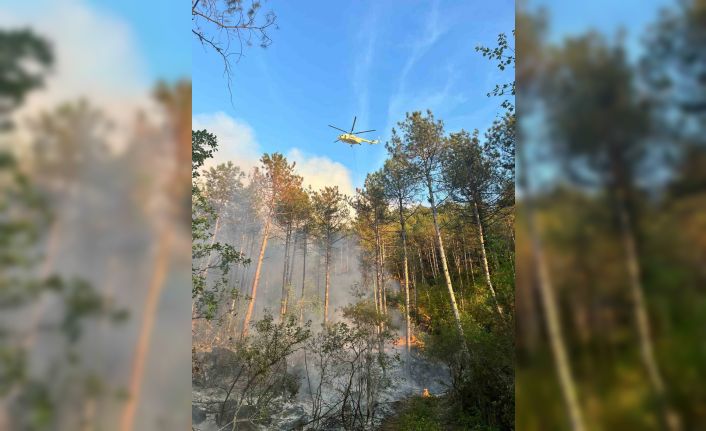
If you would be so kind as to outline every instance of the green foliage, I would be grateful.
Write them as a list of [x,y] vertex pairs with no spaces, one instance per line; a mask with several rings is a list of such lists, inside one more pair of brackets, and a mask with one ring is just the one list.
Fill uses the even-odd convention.
[[439,411],[439,403],[437,399],[433,397],[421,398],[423,397],[415,397],[408,401],[408,404],[400,414],[398,419],[396,420],[395,429],[401,431],[442,431],[449,428],[444,427]]
[[10,112],[23,103],[27,94],[31,91],[42,86],[44,81],[44,76],[52,64],[54,59],[51,47],[46,39],[39,37],[29,30],[0,30],[0,130],[10,128],[12,124],[7,116]]
[[[270,313],[255,323],[253,333],[231,345],[231,356],[227,357],[226,362],[218,365],[216,386],[222,390],[222,399],[216,411],[219,425],[223,425],[232,421],[234,417],[248,420],[255,423],[267,423],[269,417],[297,394],[299,386],[298,377],[287,371],[287,361],[289,357],[302,348],[311,335],[308,323],[301,327],[294,316],[288,316],[280,322],[275,322]],[[197,369],[204,370],[204,364],[197,364]],[[196,380],[201,376],[195,375]]]
[[[232,244],[222,243],[214,240],[212,230],[215,220],[218,216],[216,206],[221,210],[238,188],[238,182],[241,178],[239,169],[232,165],[221,165],[206,172],[205,177],[207,181],[205,188],[198,182],[202,175],[200,171],[206,160],[212,157],[217,148],[217,137],[205,130],[192,132],[192,296],[195,312],[193,318],[204,318],[209,320],[215,318],[219,309],[219,299],[223,294],[234,295],[238,293],[228,286],[227,276],[233,265],[250,263]],[[215,279],[209,282],[208,274],[211,269],[216,271]]]
[[381,431],[460,431],[464,430],[481,431],[497,431],[503,428],[485,424],[483,419],[459,408],[445,396],[437,397],[433,396],[427,397],[415,396],[403,402],[395,416],[386,420],[381,427]]
[[213,157],[213,152],[217,150],[217,139],[215,135],[205,130],[192,131],[192,177],[197,178],[201,175],[199,170],[204,164],[206,160]]
[[313,192],[311,196],[312,233],[318,238],[324,248],[329,251],[335,243],[341,239],[348,221],[349,211],[346,198],[339,190],[337,186],[327,186],[321,190]]
[[[475,50],[480,53],[485,57],[492,61],[496,61],[497,66],[500,71],[504,71],[510,66],[514,67],[516,59],[514,47],[509,43],[506,33],[499,33],[497,40],[497,45],[494,47],[476,46]],[[515,96],[516,86],[514,78],[511,82],[496,85],[486,96],[503,96],[510,95]],[[511,102],[509,99],[505,99],[501,105],[510,112],[514,112],[514,101]],[[515,29],[512,32],[513,39],[515,35]]]
[[0,257],[0,311],[8,316],[19,313],[31,315],[42,301],[52,298],[58,300],[56,307],[59,312],[55,318],[48,322],[42,321],[40,329],[37,321],[32,322],[29,331],[22,331],[10,318],[0,326],[0,395],[5,396],[13,395],[7,400],[29,412],[18,419],[17,425],[39,430],[45,429],[55,422],[54,412],[61,399],[57,391],[59,386],[58,379],[35,375],[29,367],[29,361],[33,353],[32,345],[23,341],[28,337],[37,337],[40,330],[45,334],[55,334],[61,337],[57,345],[43,352],[43,359],[72,378],[79,379],[81,375],[73,375],[79,360],[75,350],[87,323],[93,319],[112,317],[114,321],[124,320],[126,311],[115,308],[91,285],[84,280],[76,278],[66,279],[51,275],[42,277],[37,274],[37,267],[42,258],[37,247],[45,232],[44,227],[49,224],[49,208],[27,176],[22,173],[14,158],[5,152],[0,157]]

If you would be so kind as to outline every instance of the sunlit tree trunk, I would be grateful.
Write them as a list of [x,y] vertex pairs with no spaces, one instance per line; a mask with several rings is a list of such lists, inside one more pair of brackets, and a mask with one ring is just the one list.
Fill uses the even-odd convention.
[[411,347],[411,335],[410,302],[409,276],[407,247],[406,228],[403,209],[403,202],[399,198],[398,205],[400,224],[400,233],[402,242],[403,258],[404,289],[405,293],[406,336],[406,349],[409,354]]
[[383,312],[387,316],[387,296],[386,292],[385,271],[385,252],[384,241],[381,236],[380,247],[381,250],[380,255],[380,265],[381,287],[381,293]]
[[317,254],[316,275],[316,287],[317,295],[321,293],[320,283],[321,267],[321,251],[320,247],[318,251],[317,249]]
[[418,296],[415,272],[413,270],[412,275],[412,282],[414,293],[414,305],[415,315],[418,315]]
[[468,353],[468,349],[466,343],[463,329],[452,283],[448,269],[441,233],[439,228],[437,211],[433,191],[431,178],[427,177],[427,185],[429,196],[429,202],[431,207],[436,238],[438,246],[445,280],[449,294],[450,299],[450,303],[459,334],[463,341],[463,347],[465,352]]
[[385,313],[384,307],[383,288],[384,278],[383,280],[383,276],[382,255],[381,257],[382,252],[380,243],[381,243],[379,231],[379,227],[376,220],[374,228],[375,236],[375,255],[376,277],[376,281],[377,297],[379,304],[378,311],[383,314]]
[[526,199],[528,232],[530,239],[533,261],[537,274],[537,280],[552,354],[555,362],[557,375],[565,404],[568,411],[572,431],[585,431],[585,427],[582,410],[579,404],[576,387],[572,372],[562,331],[559,311],[542,246],[537,226],[532,199],[529,191],[523,150],[517,154],[520,165],[520,174],[519,178],[522,189],[529,195]]
[[292,246],[292,251],[290,254],[290,259],[289,272],[287,278],[287,284],[291,290],[292,284],[292,279],[295,266],[295,260],[297,252],[298,240],[296,234],[294,234],[294,238]]
[[428,248],[427,251],[427,259],[429,263],[430,268],[433,281],[434,280],[436,280],[438,276],[437,273],[437,268],[435,264],[435,261],[433,253],[434,253],[433,248],[437,246],[435,244],[431,246],[433,247]]
[[419,262],[420,276],[422,279],[423,281],[424,279],[424,267],[423,262],[422,253],[420,248],[417,248],[417,254]]
[[491,279],[487,256],[486,254],[485,241],[483,229],[479,214],[477,202],[473,201],[473,212],[479,239],[481,252],[481,256],[485,275],[486,283],[491,293],[497,310],[500,316],[503,317],[503,312],[497,298],[496,292],[493,286]]
[[281,296],[280,313],[280,317],[282,317],[286,314],[288,293],[287,279],[289,266],[289,253],[291,237],[291,225],[287,225],[286,229],[285,246],[285,251],[283,261],[282,285]]
[[305,293],[306,271],[306,267],[308,244],[308,239],[306,231],[303,240],[303,256],[302,279],[301,287],[300,304],[300,323],[303,322],[304,306]]
[[264,256],[268,240],[271,221],[268,216],[264,229],[261,247],[251,289],[250,297],[244,321],[242,333],[243,337],[247,336],[250,322],[253,313],[262,266]]
[[453,257],[455,266],[457,270],[458,279],[460,296],[460,306],[462,311],[464,308],[464,300],[463,281],[461,269],[461,265],[460,258],[458,254],[458,249],[452,248]]
[[373,288],[374,300],[376,311],[377,314],[381,313],[378,295],[379,289],[379,278],[377,272],[377,257],[376,260],[376,264],[375,262],[376,271],[376,275]]
[[148,355],[152,332],[162,289],[163,289],[170,258],[172,234],[166,229],[160,235],[156,256],[144,306],[143,317],[132,362],[132,369],[128,385],[128,398],[125,403],[120,424],[120,431],[132,431],[134,427],[134,422],[139,402],[146,361]]
[[329,295],[330,285],[330,251],[331,247],[327,244],[325,255],[325,284],[324,307],[324,324],[328,324]]
[[676,412],[672,410],[668,402],[665,386],[655,355],[648,314],[642,283],[640,264],[635,239],[635,235],[627,206],[627,194],[625,185],[618,185],[617,190],[616,203],[618,214],[621,239],[624,250],[635,319],[638,333],[642,360],[646,369],[648,376],[661,408],[663,426],[667,429],[674,431],[681,429],[680,420]]

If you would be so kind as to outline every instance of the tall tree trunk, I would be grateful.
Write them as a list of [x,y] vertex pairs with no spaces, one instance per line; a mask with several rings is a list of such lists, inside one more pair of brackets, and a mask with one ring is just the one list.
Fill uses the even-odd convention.
[[477,202],[474,199],[473,206],[473,212],[479,239],[482,259],[486,283],[491,293],[497,310],[500,316],[503,317],[503,312],[497,298],[496,292],[493,286],[491,279],[487,256],[486,253],[485,242],[483,229],[479,214]]
[[250,321],[252,317],[257,294],[257,290],[260,278],[263,260],[268,240],[271,223],[270,217],[268,217],[265,226],[261,245],[257,264],[250,293],[250,298],[244,321],[242,333],[242,337],[246,337],[248,334]]
[[421,248],[418,247],[417,249],[417,253],[419,260],[420,271],[420,275],[423,281],[425,279],[424,274],[424,269],[422,253]]
[[289,252],[291,236],[291,225],[287,225],[286,229],[285,242],[285,251],[283,261],[282,283],[280,311],[280,317],[283,317],[286,313],[288,293],[287,281],[289,261]]
[[326,248],[325,263],[325,295],[324,302],[324,324],[328,323],[329,296],[330,284],[330,252],[331,246],[327,244]]
[[295,266],[295,258],[297,253],[297,249],[298,241],[296,233],[294,233],[294,238],[292,246],[292,251],[290,254],[290,259],[289,270],[287,278],[287,283],[290,289],[292,288],[292,282],[293,274]]
[[321,250],[320,246],[317,251],[317,255],[316,276],[316,287],[317,297],[321,292],[320,284],[321,266]]
[[432,245],[428,250],[428,255],[432,271],[432,275],[435,280],[438,278],[438,271],[439,269],[436,260],[436,252],[434,251],[435,247],[434,243]]
[[415,316],[418,316],[418,296],[415,272],[412,272],[412,283],[414,291],[414,304]]
[[439,250],[445,280],[450,298],[450,303],[459,334],[462,340],[464,352],[468,355],[468,348],[465,341],[465,337],[455,296],[452,283],[448,269],[441,233],[438,222],[438,218],[432,186],[431,178],[427,178],[427,184],[429,196],[429,202],[431,207],[436,238]]
[[383,313],[387,316],[387,302],[385,272],[385,252],[384,241],[381,236],[381,251],[380,255],[381,259],[380,266],[381,270],[380,275],[381,273],[381,281],[382,297]]
[[582,431],[586,429],[581,408],[578,399],[576,387],[572,372],[562,331],[559,311],[542,245],[536,222],[532,197],[529,189],[524,158],[524,151],[519,151],[518,160],[520,164],[520,174],[519,178],[522,189],[526,192],[528,233],[530,237],[534,266],[537,271],[537,279],[541,301],[546,322],[546,326],[552,353],[556,366],[556,370],[561,390],[568,412],[572,431]]
[[572,430],[577,431],[585,430],[582,412],[578,400],[575,382],[572,375],[561,327],[561,322],[546,262],[544,258],[542,247],[535,225],[533,210],[529,210],[528,219],[532,245],[532,253],[535,261],[534,265],[537,270],[538,281],[541,299],[546,318],[547,330],[552,351],[557,367],[557,373],[572,424]]
[[468,261],[470,266],[471,282],[474,287],[475,285],[475,281],[473,263],[473,258],[470,252],[468,257],[469,257]]
[[400,230],[403,252],[403,265],[404,281],[406,325],[406,348],[409,355],[411,346],[411,329],[410,306],[409,276],[407,246],[406,228],[404,216],[402,199],[399,199],[398,203],[399,207]]
[[376,269],[376,280],[377,296],[379,303],[379,312],[383,314],[385,313],[383,303],[383,278],[382,274],[383,270],[382,263],[382,258],[381,256],[382,252],[380,243],[381,243],[379,231],[379,227],[376,219],[374,228],[375,236],[375,245],[376,251],[375,255],[376,263],[375,261]]
[[132,431],[141,393],[141,387],[155,319],[169,264],[172,238],[172,233],[166,228],[160,235],[158,246],[152,273],[148,287],[137,344],[133,357],[131,374],[129,379],[128,388],[129,396],[124,405],[120,423],[120,431]]
[[306,265],[308,245],[308,239],[307,234],[305,231],[303,241],[304,239],[303,248],[303,260],[302,279],[300,301],[300,323],[303,322],[304,306],[305,291],[306,273]]
[[452,251],[457,272],[459,284],[459,291],[461,296],[460,301],[461,310],[465,309],[464,308],[464,300],[463,281],[462,277],[460,257],[459,257],[457,248],[454,250],[452,247]]
[[656,360],[641,277],[640,261],[638,255],[633,227],[627,207],[627,187],[620,184],[617,188],[616,204],[619,218],[620,235],[624,250],[635,319],[638,332],[641,355],[649,380],[657,398],[661,409],[663,426],[667,429],[674,431],[681,429],[680,418],[668,403],[665,385]]
[[377,256],[376,259],[375,265],[376,269],[376,275],[373,288],[374,300],[377,315],[381,313],[379,301],[379,294],[378,296],[379,288],[379,278],[377,272]]
[[467,274],[469,272],[468,263],[468,256],[465,242],[462,242],[463,260],[464,269]]
[[287,287],[287,291],[285,299],[284,314],[286,314],[288,309],[289,298],[293,287],[292,279],[295,262],[296,253],[297,249],[297,238],[295,233],[294,238],[291,250],[290,256],[290,260],[286,283]]

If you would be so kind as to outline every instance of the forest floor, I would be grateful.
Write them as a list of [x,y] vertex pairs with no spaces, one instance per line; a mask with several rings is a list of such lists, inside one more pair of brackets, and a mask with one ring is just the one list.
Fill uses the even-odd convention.
[[[388,354],[397,353],[401,360],[389,371],[394,384],[384,392],[379,400],[379,418],[384,430],[431,430],[447,428],[397,428],[393,425],[402,418],[406,423],[414,419],[412,407],[416,406],[415,400],[422,399],[424,404],[443,398],[448,388],[450,376],[447,368],[442,364],[431,362],[416,346],[412,346],[411,353],[407,353],[403,341],[404,328],[397,328],[399,344],[388,347]],[[278,431],[304,429],[301,425],[308,421],[307,411],[311,408],[309,395],[303,386],[294,400],[283,403],[281,408],[274,412],[267,425],[257,425],[250,423],[244,423],[237,428],[240,430],[265,430]],[[192,413],[193,429],[201,431],[217,431],[221,429],[216,423],[214,414],[208,414],[199,406],[216,405],[225,395],[223,390],[215,388],[201,388],[194,386],[192,392]],[[401,321],[399,310],[391,309],[393,320]],[[421,398],[424,393],[429,393],[429,398]],[[423,413],[427,410],[419,410]]]

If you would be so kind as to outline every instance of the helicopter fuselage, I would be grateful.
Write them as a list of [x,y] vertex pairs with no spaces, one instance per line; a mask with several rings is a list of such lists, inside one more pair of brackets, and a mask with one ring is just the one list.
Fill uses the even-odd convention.
[[342,134],[338,136],[338,139],[348,144],[353,145],[359,145],[364,142],[371,144],[376,144],[379,142],[375,140],[370,140],[357,136],[353,134]]

